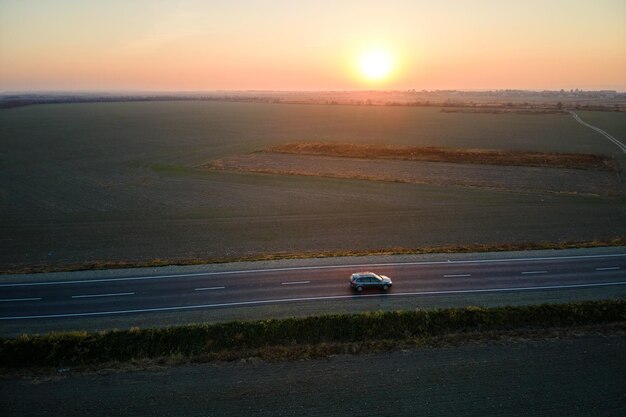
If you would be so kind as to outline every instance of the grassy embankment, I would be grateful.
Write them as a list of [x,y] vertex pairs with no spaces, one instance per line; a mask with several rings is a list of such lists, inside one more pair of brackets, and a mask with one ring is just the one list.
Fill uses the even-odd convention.
[[248,322],[234,322],[206,325],[200,324],[166,328],[118,330],[95,333],[79,332],[25,335],[12,339],[0,339],[0,367],[6,369],[40,367],[79,366],[141,360],[159,360],[165,363],[172,359],[182,362],[190,361],[233,360],[254,356],[269,360],[317,357],[340,353],[363,353],[396,349],[400,347],[438,344],[440,340],[453,340],[457,343],[474,339],[497,339],[498,334],[525,330],[529,332],[550,329],[575,329],[582,326],[597,325],[621,326],[626,320],[626,299],[577,303],[488,308],[477,307],[455,308],[426,311],[405,311],[334,315]]
[[490,150],[491,149],[459,149],[453,148],[380,145],[337,143],[313,142],[302,142],[298,143],[290,143],[267,148],[265,152],[293,154],[342,157],[372,159],[392,159],[418,161],[481,164],[523,166],[561,168],[592,170],[617,171],[617,166],[614,160],[604,156],[590,154],[543,152]]
[[103,261],[76,263],[36,264],[25,266],[8,266],[0,270],[0,274],[22,274],[94,270],[172,266],[214,264],[283,260],[292,259],[323,258],[405,255],[411,255],[445,253],[477,253],[515,251],[572,249],[626,246],[626,235],[607,240],[579,241],[537,242],[452,245],[444,246],[425,246],[413,248],[401,247],[382,248],[370,250],[285,252],[261,254],[239,257],[189,258],[159,258],[146,261],[134,261],[130,260],[116,261]]

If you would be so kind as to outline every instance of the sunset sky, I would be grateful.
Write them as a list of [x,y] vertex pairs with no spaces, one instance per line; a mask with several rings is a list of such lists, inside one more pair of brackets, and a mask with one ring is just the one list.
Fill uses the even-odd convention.
[[166,91],[245,90],[482,89],[626,89],[626,0],[530,0],[520,1],[484,0],[440,0],[436,1],[402,0],[371,1],[279,0],[169,1],[151,0],[63,1],[51,0],[0,0],[0,91],[100,91],[145,90]]

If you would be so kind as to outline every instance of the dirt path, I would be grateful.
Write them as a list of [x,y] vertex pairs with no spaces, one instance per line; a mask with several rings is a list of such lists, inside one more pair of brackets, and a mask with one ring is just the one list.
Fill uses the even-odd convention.
[[0,381],[0,408],[5,416],[233,416],[456,416],[462,415],[499,416],[525,415],[614,416],[626,415],[626,337],[601,335],[576,338],[475,345],[441,348],[427,348],[385,354],[335,357],[328,359],[292,362],[266,363],[252,360],[235,363],[184,366],[170,369],[98,375],[80,375],[33,381],[5,379]]
[[576,121],[581,124],[599,133],[608,139],[612,142],[617,146],[618,146],[623,153],[626,154],[626,145],[605,131],[584,121],[573,111],[568,111]]

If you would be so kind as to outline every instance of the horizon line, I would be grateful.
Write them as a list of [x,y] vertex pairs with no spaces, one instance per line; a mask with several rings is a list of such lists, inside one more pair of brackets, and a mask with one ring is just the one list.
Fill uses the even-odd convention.
[[461,89],[450,88],[440,89],[424,89],[411,88],[407,89],[287,89],[283,90],[279,89],[216,89],[194,90],[182,90],[118,89],[49,89],[27,90],[8,90],[0,91],[0,95],[41,94],[155,94],[165,95],[170,94],[195,94],[218,93],[361,93],[365,92],[380,93],[402,92],[403,93],[425,93],[448,92],[484,93],[487,92],[528,92],[532,93],[555,92],[557,93],[562,92],[567,93],[576,92],[612,92],[621,94],[626,93],[626,89],[603,88],[595,89],[570,88],[554,89],[513,88]]

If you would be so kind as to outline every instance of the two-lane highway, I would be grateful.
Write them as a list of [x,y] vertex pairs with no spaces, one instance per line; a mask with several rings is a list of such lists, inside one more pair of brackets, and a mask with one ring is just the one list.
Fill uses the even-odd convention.
[[[433,295],[511,292],[621,286],[626,285],[626,253],[611,254],[534,257],[503,259],[487,259],[448,261],[407,262],[329,266],[311,266],[280,268],[119,277],[85,278],[64,280],[25,282],[4,282],[0,284],[0,322],[118,315],[260,305],[299,301],[346,300],[368,297],[409,297]],[[348,279],[351,272],[368,270],[390,276],[394,282],[393,289],[386,293],[377,291],[356,294],[349,288]]]

